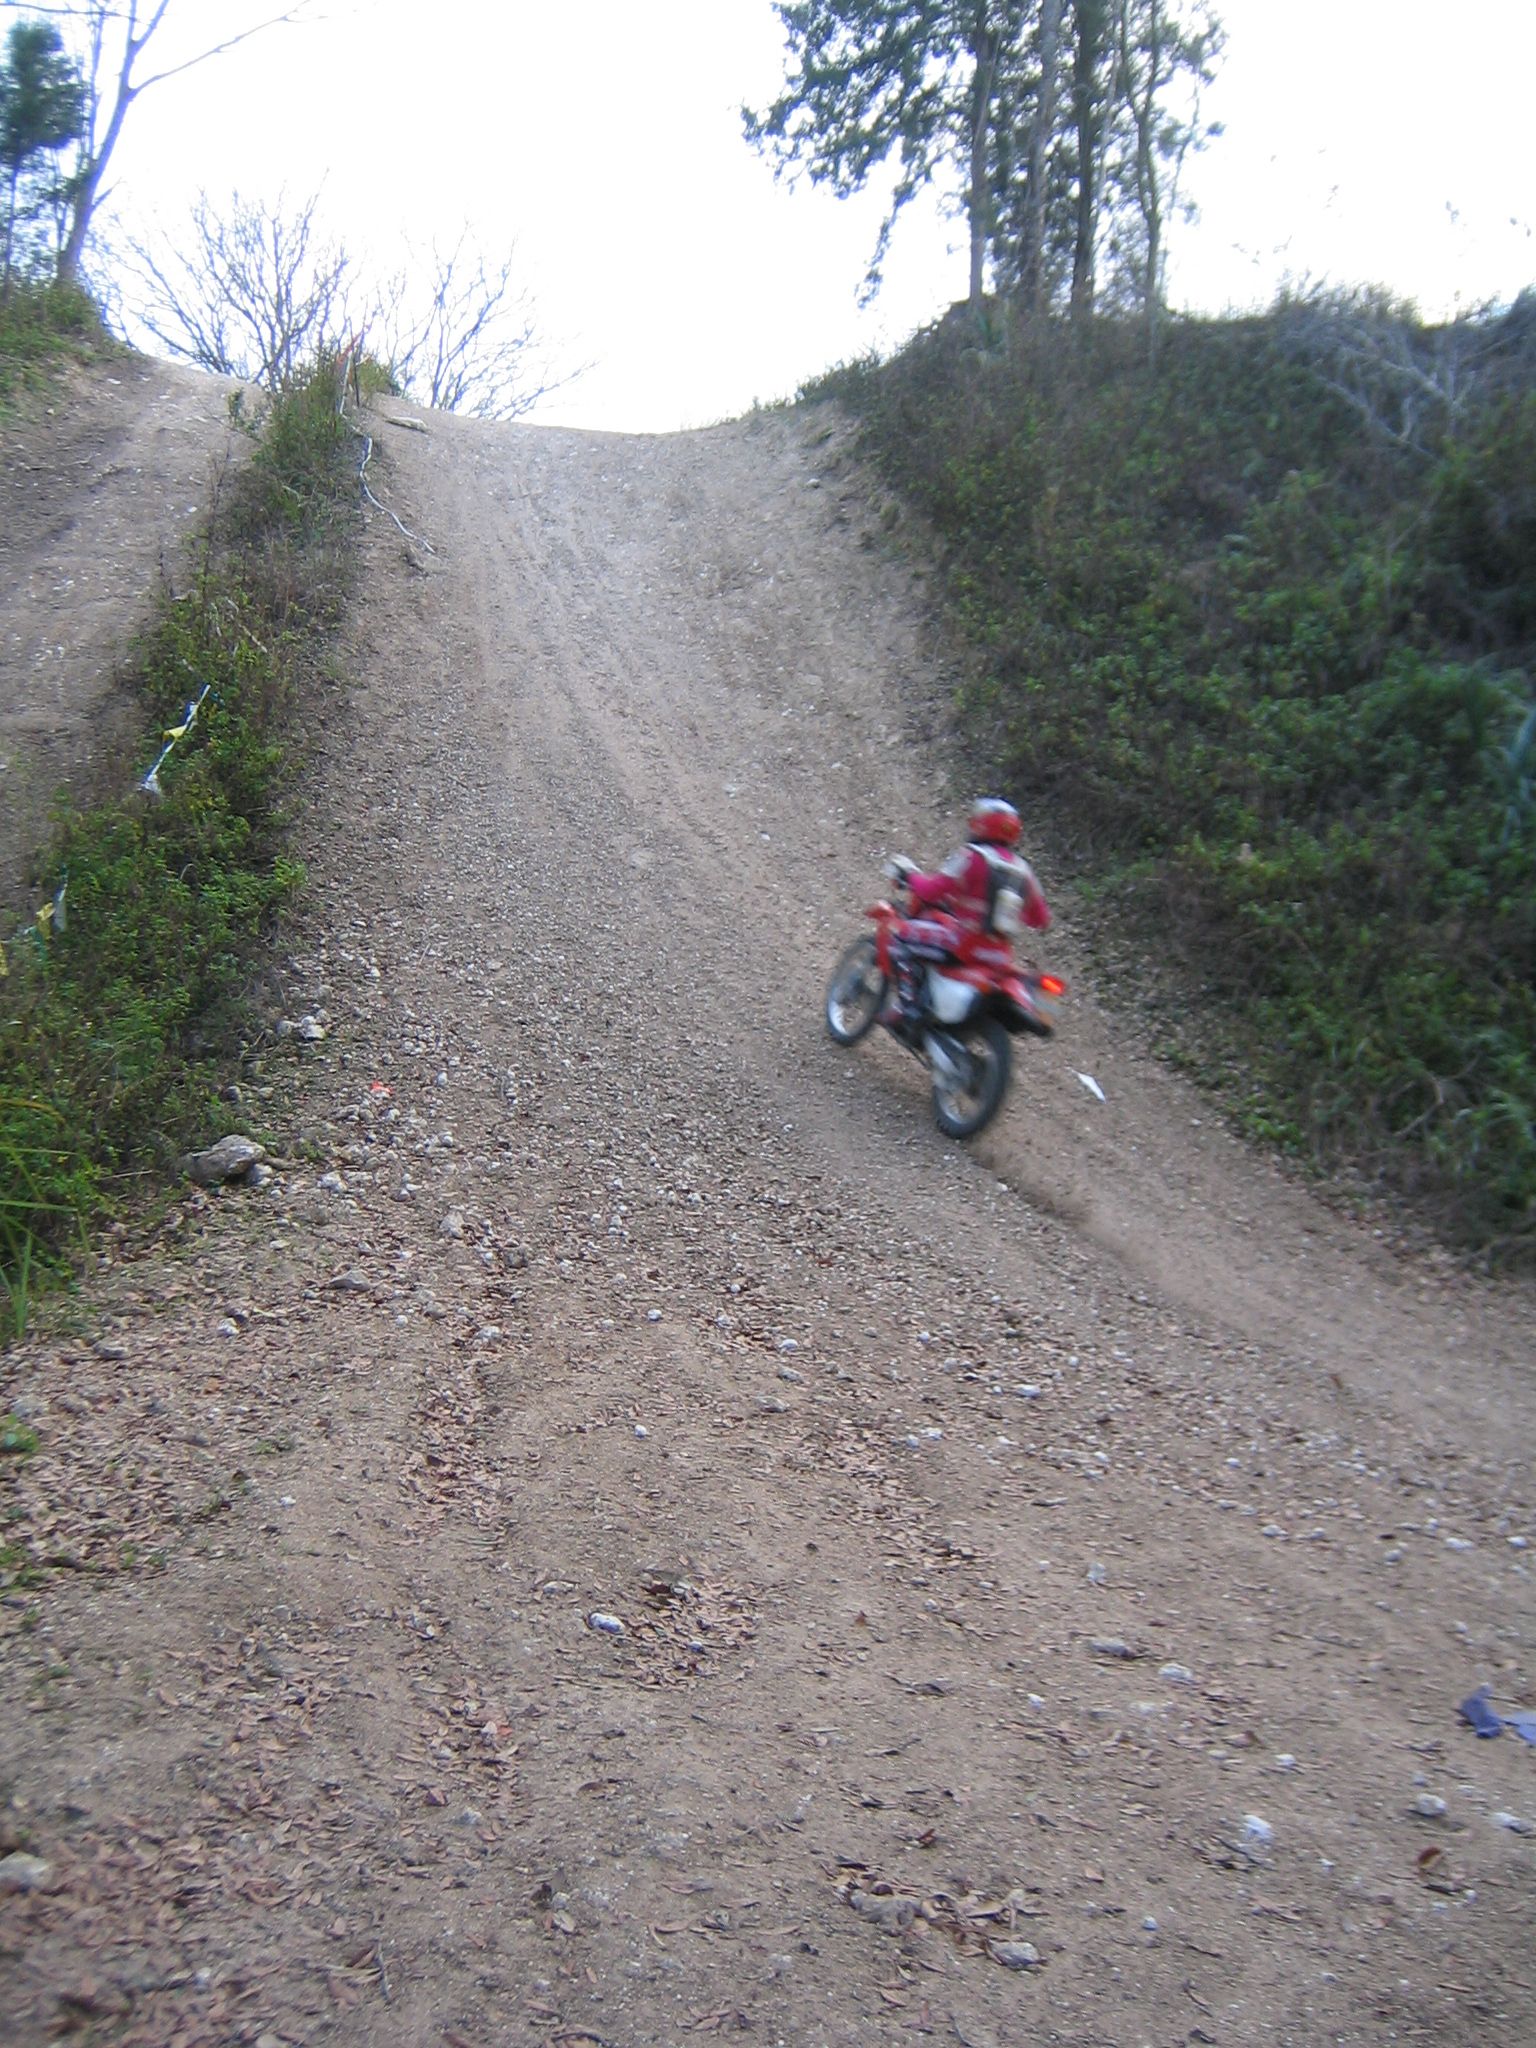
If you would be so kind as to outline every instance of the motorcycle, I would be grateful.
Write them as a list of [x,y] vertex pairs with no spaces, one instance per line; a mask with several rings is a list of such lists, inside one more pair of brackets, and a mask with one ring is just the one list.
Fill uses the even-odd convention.
[[[1023,901],[1014,890],[999,891],[991,933],[947,932],[943,961],[930,959],[920,982],[915,1016],[886,1020],[884,1015],[895,976],[891,944],[913,926],[896,904],[883,899],[866,908],[875,928],[854,940],[839,957],[827,989],[825,1015],[827,1033],[840,1047],[858,1044],[878,1021],[930,1070],[935,1121],[945,1134],[962,1139],[981,1131],[1001,1107],[1010,1077],[1014,1035],[1054,1036],[1058,1002],[1066,993],[1066,982],[1030,961],[1016,959],[1008,940],[1023,928]],[[916,865],[898,856],[882,870],[888,878],[903,884]]]

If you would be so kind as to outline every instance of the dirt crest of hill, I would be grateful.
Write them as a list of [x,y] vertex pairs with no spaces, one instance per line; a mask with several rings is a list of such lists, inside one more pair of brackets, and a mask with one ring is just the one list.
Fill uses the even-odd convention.
[[839,1053],[821,1031],[821,986],[892,849],[937,858],[955,831],[934,715],[944,680],[912,574],[886,551],[833,415],[773,414],[691,435],[631,438],[462,422],[388,402],[368,424],[379,445],[363,578],[299,831],[314,886],[272,990],[273,1021],[314,1017],[324,1037],[282,1040],[236,1113],[273,1141],[271,1182],[185,1203],[173,1229],[103,1270],[76,1314],[0,1358],[0,1394],[40,1444],[6,1479],[10,1536],[42,1569],[0,1606],[0,1846],[47,1866],[0,1902],[0,2019],[29,2048],[70,2025],[141,2043],[670,2044],[724,2037],[794,2045],[1217,2042],[1517,2048],[1536,2031],[1528,1910],[1536,1862],[1536,1747],[1475,1737],[1456,1705],[1483,1684],[1500,1708],[1534,1707],[1531,1303],[1346,1223],[1235,1143],[1091,983],[1069,876],[1043,876],[1060,916],[1048,952],[1075,984],[1056,1043],[1021,1050],[1015,1094],[995,1129],[964,1148],[936,1134],[915,1065],[885,1041]]

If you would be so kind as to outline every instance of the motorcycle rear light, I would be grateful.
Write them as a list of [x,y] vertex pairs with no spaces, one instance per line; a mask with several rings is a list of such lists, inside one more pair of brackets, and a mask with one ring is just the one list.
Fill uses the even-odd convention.
[[1039,986],[1041,993],[1053,997],[1063,995],[1066,991],[1066,983],[1055,975],[1045,974],[1040,977]]

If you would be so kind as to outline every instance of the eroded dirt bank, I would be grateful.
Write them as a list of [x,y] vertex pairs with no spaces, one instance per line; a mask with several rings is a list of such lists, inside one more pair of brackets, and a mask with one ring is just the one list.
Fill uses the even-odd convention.
[[126,356],[71,375],[50,401],[28,396],[18,415],[0,427],[0,911],[24,902],[29,859],[44,837],[54,796],[63,789],[77,802],[91,795],[93,770],[114,758],[119,740],[137,738],[134,707],[117,693],[117,670],[130,631],[144,616],[159,578],[172,583],[187,567],[185,543],[205,519],[224,471],[247,446],[231,429],[227,403],[234,384],[184,367]]
[[[315,887],[279,1008],[325,1018],[290,1113],[288,1068],[273,1062],[280,1168],[272,1186],[195,1206],[169,1242],[105,1275],[73,1336],[40,1338],[4,1359],[5,1384],[43,1441],[15,1489],[21,1535],[58,1560],[133,1562],[110,1577],[53,1569],[40,1604],[7,1607],[0,1765],[12,1841],[51,1866],[41,1888],[0,1901],[9,2036],[187,2043],[848,2043],[1524,2043],[1536,2028],[1529,1932],[1536,1840],[1492,1818],[1536,1821],[1536,1749],[1473,1737],[1454,1709],[1476,1684],[1532,1705],[1530,1306],[1355,1234],[1234,1145],[1082,985],[1056,1046],[1026,1054],[1003,1122],[969,1149],[938,1138],[914,1066],[888,1045],[836,1053],[820,1032],[821,982],[891,847],[935,854],[954,829],[920,711],[935,689],[906,576],[866,541],[863,500],[825,417],[777,416],[666,440],[488,427],[391,408],[377,425],[406,538],[380,519],[305,830]],[[1075,972],[1069,878],[1045,876],[1064,914],[1050,957]]]

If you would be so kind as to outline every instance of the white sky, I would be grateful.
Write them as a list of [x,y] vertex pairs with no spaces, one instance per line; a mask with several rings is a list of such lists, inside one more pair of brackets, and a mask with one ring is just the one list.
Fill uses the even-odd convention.
[[[782,79],[782,36],[768,0],[372,0],[319,0],[311,25],[278,29],[148,94],[135,106],[114,163],[117,205],[129,223],[178,224],[196,193],[304,197],[319,188],[330,234],[386,271],[400,267],[407,244],[452,243],[466,224],[492,255],[511,247],[557,361],[592,367],[544,402],[538,418],[577,426],[660,431],[730,416],[870,347],[889,348],[965,293],[962,228],[927,207],[897,233],[881,298],[862,314],[855,300],[883,210],[877,194],[844,204],[808,186],[786,189],[741,139],[740,104],[767,105]],[[1536,279],[1536,162],[1528,101],[1536,75],[1535,0],[1226,0],[1228,53],[1206,109],[1227,131],[1191,170],[1202,219],[1176,231],[1169,270],[1174,302],[1213,311],[1266,305],[1284,276],[1386,284],[1431,315],[1513,294]],[[153,50],[162,60],[260,16],[261,0],[178,0]]]

